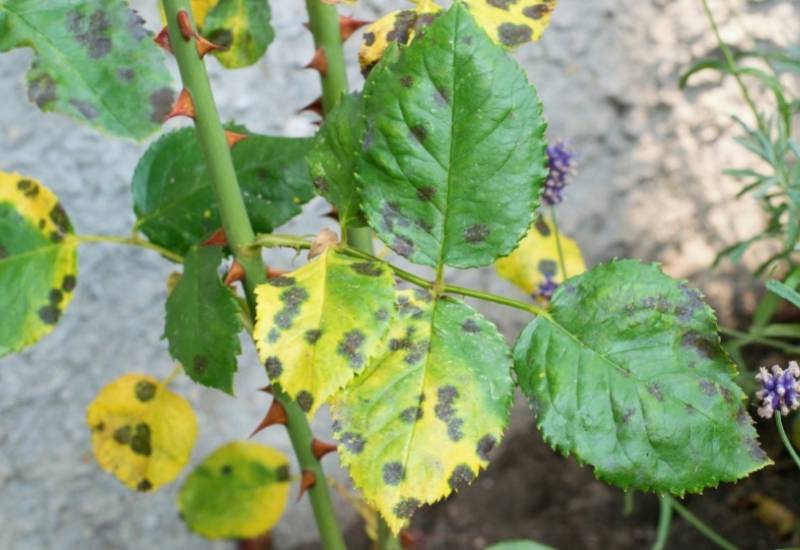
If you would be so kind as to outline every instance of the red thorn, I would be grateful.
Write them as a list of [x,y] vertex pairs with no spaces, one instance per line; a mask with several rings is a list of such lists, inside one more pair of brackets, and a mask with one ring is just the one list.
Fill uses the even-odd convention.
[[185,10],[180,10],[177,15],[177,19],[179,26],[181,34],[186,41],[190,40],[194,35],[195,37],[195,32],[192,26],[189,15]]
[[330,211],[323,216],[327,217],[332,219],[336,221],[339,221],[339,216],[338,212],[335,207],[332,207]]
[[229,147],[233,147],[237,143],[247,138],[249,136],[246,134],[236,133],[236,132],[225,130],[225,136]]
[[266,273],[266,274],[269,279],[273,279],[274,278],[279,277],[287,273],[287,271],[274,268],[270,267],[268,267]]
[[227,245],[227,239],[223,228],[219,228],[205,241],[202,244],[206,246],[212,246],[214,245],[223,246]]
[[328,68],[328,64],[326,55],[324,49],[320,48],[317,48],[312,59],[304,68],[317,70],[323,77],[327,76]]
[[245,271],[242,265],[235,259],[224,280],[224,284],[229,286],[238,281],[244,280],[245,276]]
[[425,537],[420,531],[404,529],[399,532],[399,537],[402,548],[406,549],[407,548],[417,547],[421,546]]
[[277,400],[273,399],[271,406],[264,418],[252,433],[250,436],[251,438],[259,432],[273,425],[278,424],[286,425],[288,421],[286,413],[284,408]]
[[316,475],[312,470],[304,469],[302,472],[302,476],[301,480],[300,489],[297,500],[299,502],[306,491],[314,486],[316,482]]
[[271,385],[267,385],[267,386],[260,388],[257,390],[270,394],[272,394],[273,390]]
[[355,31],[364,26],[372,22],[356,19],[346,16],[340,16],[339,21],[340,33],[342,42],[345,42]]
[[167,52],[172,53],[172,49],[170,44],[168,32],[168,28],[165,26],[153,39],[156,44]]
[[199,56],[202,58],[209,52],[217,50],[221,50],[222,48],[211,42],[206,39],[198,34],[196,36],[196,48]]
[[306,111],[313,112],[321,116],[324,116],[322,97],[318,97],[318,98],[298,110],[298,113]]
[[314,437],[311,444],[312,451],[315,457],[318,461],[322,459],[326,454],[337,451],[337,446],[333,444],[322,441]]
[[178,116],[185,116],[194,119],[195,117],[195,109],[190,92],[185,87],[181,91],[179,96],[172,108],[169,114],[165,117],[165,121]]

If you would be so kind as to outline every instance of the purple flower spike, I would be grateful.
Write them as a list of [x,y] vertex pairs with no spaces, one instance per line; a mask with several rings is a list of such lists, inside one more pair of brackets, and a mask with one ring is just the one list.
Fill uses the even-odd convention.
[[756,397],[762,401],[762,405],[758,410],[758,414],[765,419],[774,415],[777,410],[784,416],[788,415],[790,411],[800,408],[800,367],[796,361],[791,361],[785,371],[777,365],[773,366],[771,374],[765,367],[761,367],[755,378],[761,383],[761,389],[756,393]]
[[555,282],[551,274],[547,273],[545,276],[545,281],[539,284],[538,290],[536,296],[542,299],[550,300],[558,286],[558,283]]
[[548,146],[547,150],[549,170],[548,176],[546,180],[542,197],[544,203],[550,206],[563,202],[563,191],[572,176],[576,173],[577,156],[566,141],[558,141]]

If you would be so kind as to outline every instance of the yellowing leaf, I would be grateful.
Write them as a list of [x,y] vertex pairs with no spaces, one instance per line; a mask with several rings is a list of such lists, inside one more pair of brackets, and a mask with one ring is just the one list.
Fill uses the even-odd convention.
[[442,8],[430,0],[420,0],[415,9],[392,11],[366,27],[359,52],[359,61],[362,71],[366,73],[381,60],[389,43],[394,42],[403,45],[408,45],[417,33],[430,25]]
[[[559,284],[567,278],[575,276],[585,272],[586,268],[580,249],[575,241],[562,235],[558,234],[552,222],[542,217],[533,224],[528,234],[510,255],[496,261],[495,265],[498,275],[514,284],[528,294],[538,295],[540,286],[549,280]],[[558,238],[561,245],[568,277],[562,273],[558,250]]]
[[427,290],[417,289],[397,292],[398,317],[390,330],[384,355],[371,363],[366,370],[332,400],[331,407],[341,460],[367,501],[377,509],[396,533],[420,505],[440,500],[462,485],[471,482],[488,462],[489,454],[502,437],[513,395],[510,351],[494,326],[476,311],[462,302],[448,297],[435,300]]
[[261,359],[271,380],[278,383],[307,413],[312,414],[334,393],[348,382],[370,362],[388,329],[394,306],[394,284],[391,272],[379,263],[344,257],[331,248],[320,256],[289,275],[273,279],[257,288],[257,318],[254,335]]
[[248,442],[233,442],[215,450],[188,476],[178,495],[178,507],[182,517],[190,529],[205,537],[212,539],[247,539],[254,538],[271,529],[280,518],[285,508],[289,491],[289,467],[287,458],[280,452],[256,443]]
[[532,41],[537,41],[549,24],[551,14],[556,5],[556,0],[463,0],[479,24],[494,41],[510,49]]
[[34,343],[51,331],[71,300],[76,283],[77,267],[76,243],[70,222],[57,197],[46,187],[37,181],[17,174],[0,172],[0,311],[3,317],[0,323],[0,356],[20,350]]
[[87,423],[92,431],[92,446],[95,457],[102,468],[112,474],[128,487],[141,491],[150,491],[174,480],[188,461],[197,435],[196,417],[189,403],[182,397],[172,392],[155,378],[141,374],[126,374],[104,387],[87,409]]
[[192,14],[195,22],[198,27],[202,27],[208,14],[221,0],[191,0],[191,4]]

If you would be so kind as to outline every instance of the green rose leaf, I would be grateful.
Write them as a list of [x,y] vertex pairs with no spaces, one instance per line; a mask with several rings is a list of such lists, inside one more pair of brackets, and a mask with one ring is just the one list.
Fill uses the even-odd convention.
[[92,126],[118,136],[141,139],[157,130],[171,107],[174,95],[170,87],[171,78],[163,64],[163,56],[151,39],[140,18],[121,0],[0,0],[0,22],[4,22],[0,34],[0,53],[18,47],[32,47],[37,56],[28,74],[29,98],[43,110],[64,113]]
[[77,273],[77,245],[70,222],[57,197],[47,188],[39,182],[15,173],[0,172],[0,307],[3,317],[0,327],[0,357],[20,350],[33,344],[51,331],[72,299]]
[[220,0],[208,13],[199,25],[203,36],[222,49],[213,53],[226,68],[238,68],[255,64],[265,53],[268,46],[274,39],[274,32],[270,24],[271,13],[269,5],[265,0]]
[[334,248],[328,248],[321,256],[288,275],[273,279],[257,288],[257,318],[254,335],[260,356],[272,381],[280,383],[282,389],[295,399],[303,410],[311,415],[338,390],[345,385],[374,358],[389,327],[394,307],[394,281],[390,270],[379,263],[349,258],[338,254]]
[[243,328],[235,295],[220,279],[217,273],[222,257],[222,248],[217,246],[205,246],[191,248],[185,257],[183,274],[167,299],[165,333],[171,356],[182,364],[186,372],[195,382],[224,391],[233,394],[233,378],[237,368],[237,357],[240,352],[239,334]]
[[515,346],[515,367],[520,388],[528,396],[545,439],[557,449],[593,466],[597,477],[620,487],[683,494],[741,478],[771,462],[759,445],[751,419],[746,410],[743,391],[732,381],[737,370],[721,347],[712,310],[703,302],[699,293],[663,274],[657,266],[628,260],[606,263],[564,283],[555,293],[549,313],[541,315],[526,327]]
[[360,200],[355,179],[355,167],[357,155],[360,150],[364,132],[363,103],[359,94],[343,96],[341,103],[326,116],[325,121],[315,137],[312,148],[307,159],[312,178],[319,193],[336,207],[343,235],[347,227],[360,227],[366,225],[360,206]]
[[513,395],[510,351],[494,325],[466,304],[446,296],[435,300],[427,290],[417,289],[397,292],[398,319],[391,327],[384,354],[370,364],[364,372],[333,399],[331,407],[341,460],[367,501],[377,509],[396,533],[420,505],[440,500],[462,485],[471,482],[488,463],[489,453],[501,439],[506,426]]
[[273,528],[280,518],[286,506],[290,486],[288,461],[285,455],[271,448],[253,442],[233,442],[215,450],[188,476],[178,495],[178,507],[182,517],[191,530],[209,539],[252,539]]
[[471,267],[485,265],[513,250],[532,222],[543,180],[547,176],[545,128],[541,104],[521,68],[490,40],[461,3],[456,3],[446,14],[437,18],[423,35],[402,51],[399,59],[389,70],[370,73],[364,91],[367,130],[358,164],[364,208],[370,226],[392,249],[414,262],[432,266]]
[[[135,213],[137,217],[136,227],[154,243],[181,254],[222,226],[211,179],[194,128],[185,128],[165,135],[150,146],[137,165],[132,182]],[[311,145],[311,139],[250,135],[232,147],[232,156],[249,215],[255,231],[265,234],[300,213],[302,205],[314,196],[314,188],[304,159]]]

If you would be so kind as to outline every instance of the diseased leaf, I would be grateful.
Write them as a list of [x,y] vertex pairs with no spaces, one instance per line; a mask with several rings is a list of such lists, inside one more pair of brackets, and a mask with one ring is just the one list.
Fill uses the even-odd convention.
[[104,387],[87,409],[87,423],[92,432],[92,445],[94,456],[102,468],[113,475],[129,488],[144,492],[155,490],[176,478],[188,461],[197,436],[197,421],[193,410],[185,399],[171,391],[154,377],[142,374],[126,374]]
[[178,495],[178,507],[182,517],[191,530],[209,539],[252,539],[273,528],[280,518],[286,506],[289,489],[289,466],[287,458],[281,453],[271,448],[253,442],[233,442],[219,448],[209,455],[187,478]]
[[597,477],[615,485],[682,495],[685,491],[696,492],[722,481],[733,481],[771,463],[759,445],[741,390],[733,381],[737,370],[721,347],[712,310],[704,304],[699,293],[663,274],[656,266],[627,260],[604,264],[566,282],[555,292],[549,314],[539,316],[526,327],[515,346],[515,367],[520,388],[528,396],[545,440],[563,453],[573,453],[578,460],[593,465]]
[[366,27],[359,52],[359,63],[363,73],[365,74],[382,59],[389,44],[393,43],[404,46],[409,45],[416,35],[423,33],[425,28],[429,26],[442,10],[442,7],[429,0],[421,0],[414,9],[392,11]]
[[170,355],[182,364],[186,372],[195,382],[233,394],[233,380],[237,367],[237,357],[241,350],[238,336],[243,328],[235,295],[221,280],[217,273],[222,257],[222,247],[204,246],[191,248],[184,260],[183,274],[168,298],[166,304],[166,319],[164,335],[168,341]]
[[278,383],[310,416],[337,391],[365,368],[378,351],[393,316],[394,298],[394,282],[391,272],[380,263],[348,258],[329,248],[322,255],[290,274],[271,280],[257,289],[257,318],[254,335],[261,359],[271,380]]
[[343,97],[339,105],[327,114],[324,123],[316,135],[307,159],[311,176],[318,192],[336,208],[342,233],[349,227],[360,227],[366,225],[360,206],[360,200],[355,179],[355,167],[357,155],[360,150],[364,132],[363,104],[360,95],[352,94]]
[[[582,274],[586,268],[580,249],[575,241],[558,233],[553,223],[541,216],[531,227],[527,235],[513,252],[506,257],[498,259],[495,264],[498,275],[514,284],[528,294],[538,296],[542,286],[550,282],[561,284],[566,278]],[[559,240],[561,247],[567,272],[562,273],[558,250]]]
[[226,68],[238,68],[255,64],[265,53],[268,46],[274,39],[274,32],[270,24],[271,12],[268,1],[263,0],[217,0],[202,21],[196,20],[203,36],[224,50],[212,52]]
[[551,15],[556,5],[556,0],[463,0],[477,21],[495,42],[509,49],[517,47],[525,43],[539,40],[543,32],[549,25]]
[[489,40],[461,3],[456,3],[446,14],[439,17],[420,38],[407,47],[390,70],[372,72],[363,91],[367,117],[367,129],[358,166],[364,210],[371,228],[394,250],[414,262],[432,266],[472,267],[489,264],[496,258],[510,253],[531,224],[543,180],[547,176],[545,127],[538,98],[519,66]]
[[[132,185],[137,227],[154,243],[181,254],[221,227],[221,222],[212,183],[194,128],[185,128],[166,134],[152,144],[140,160],[134,173]],[[301,212],[301,205],[314,197],[314,188],[304,159],[311,146],[311,139],[250,135],[232,148],[232,156],[249,215],[255,231],[266,234]]]
[[0,172],[0,311],[3,317],[0,323],[0,357],[31,345],[51,332],[72,299],[77,273],[77,246],[70,221],[56,196],[46,187],[39,182],[16,173]]
[[174,96],[170,87],[171,79],[163,63],[163,56],[151,39],[140,18],[121,0],[0,0],[0,19],[3,23],[0,35],[0,53],[16,47],[32,47],[37,55],[27,76],[30,99],[44,111],[56,111],[73,117],[92,126],[118,136],[141,139],[157,130],[170,110]]
[[435,301],[427,290],[417,289],[397,292],[398,318],[391,328],[384,354],[333,399],[331,407],[341,460],[367,501],[377,509],[396,533],[420,505],[439,501],[463,484],[471,482],[488,463],[489,453],[502,438],[513,396],[510,351],[494,325],[466,304],[445,296]]

